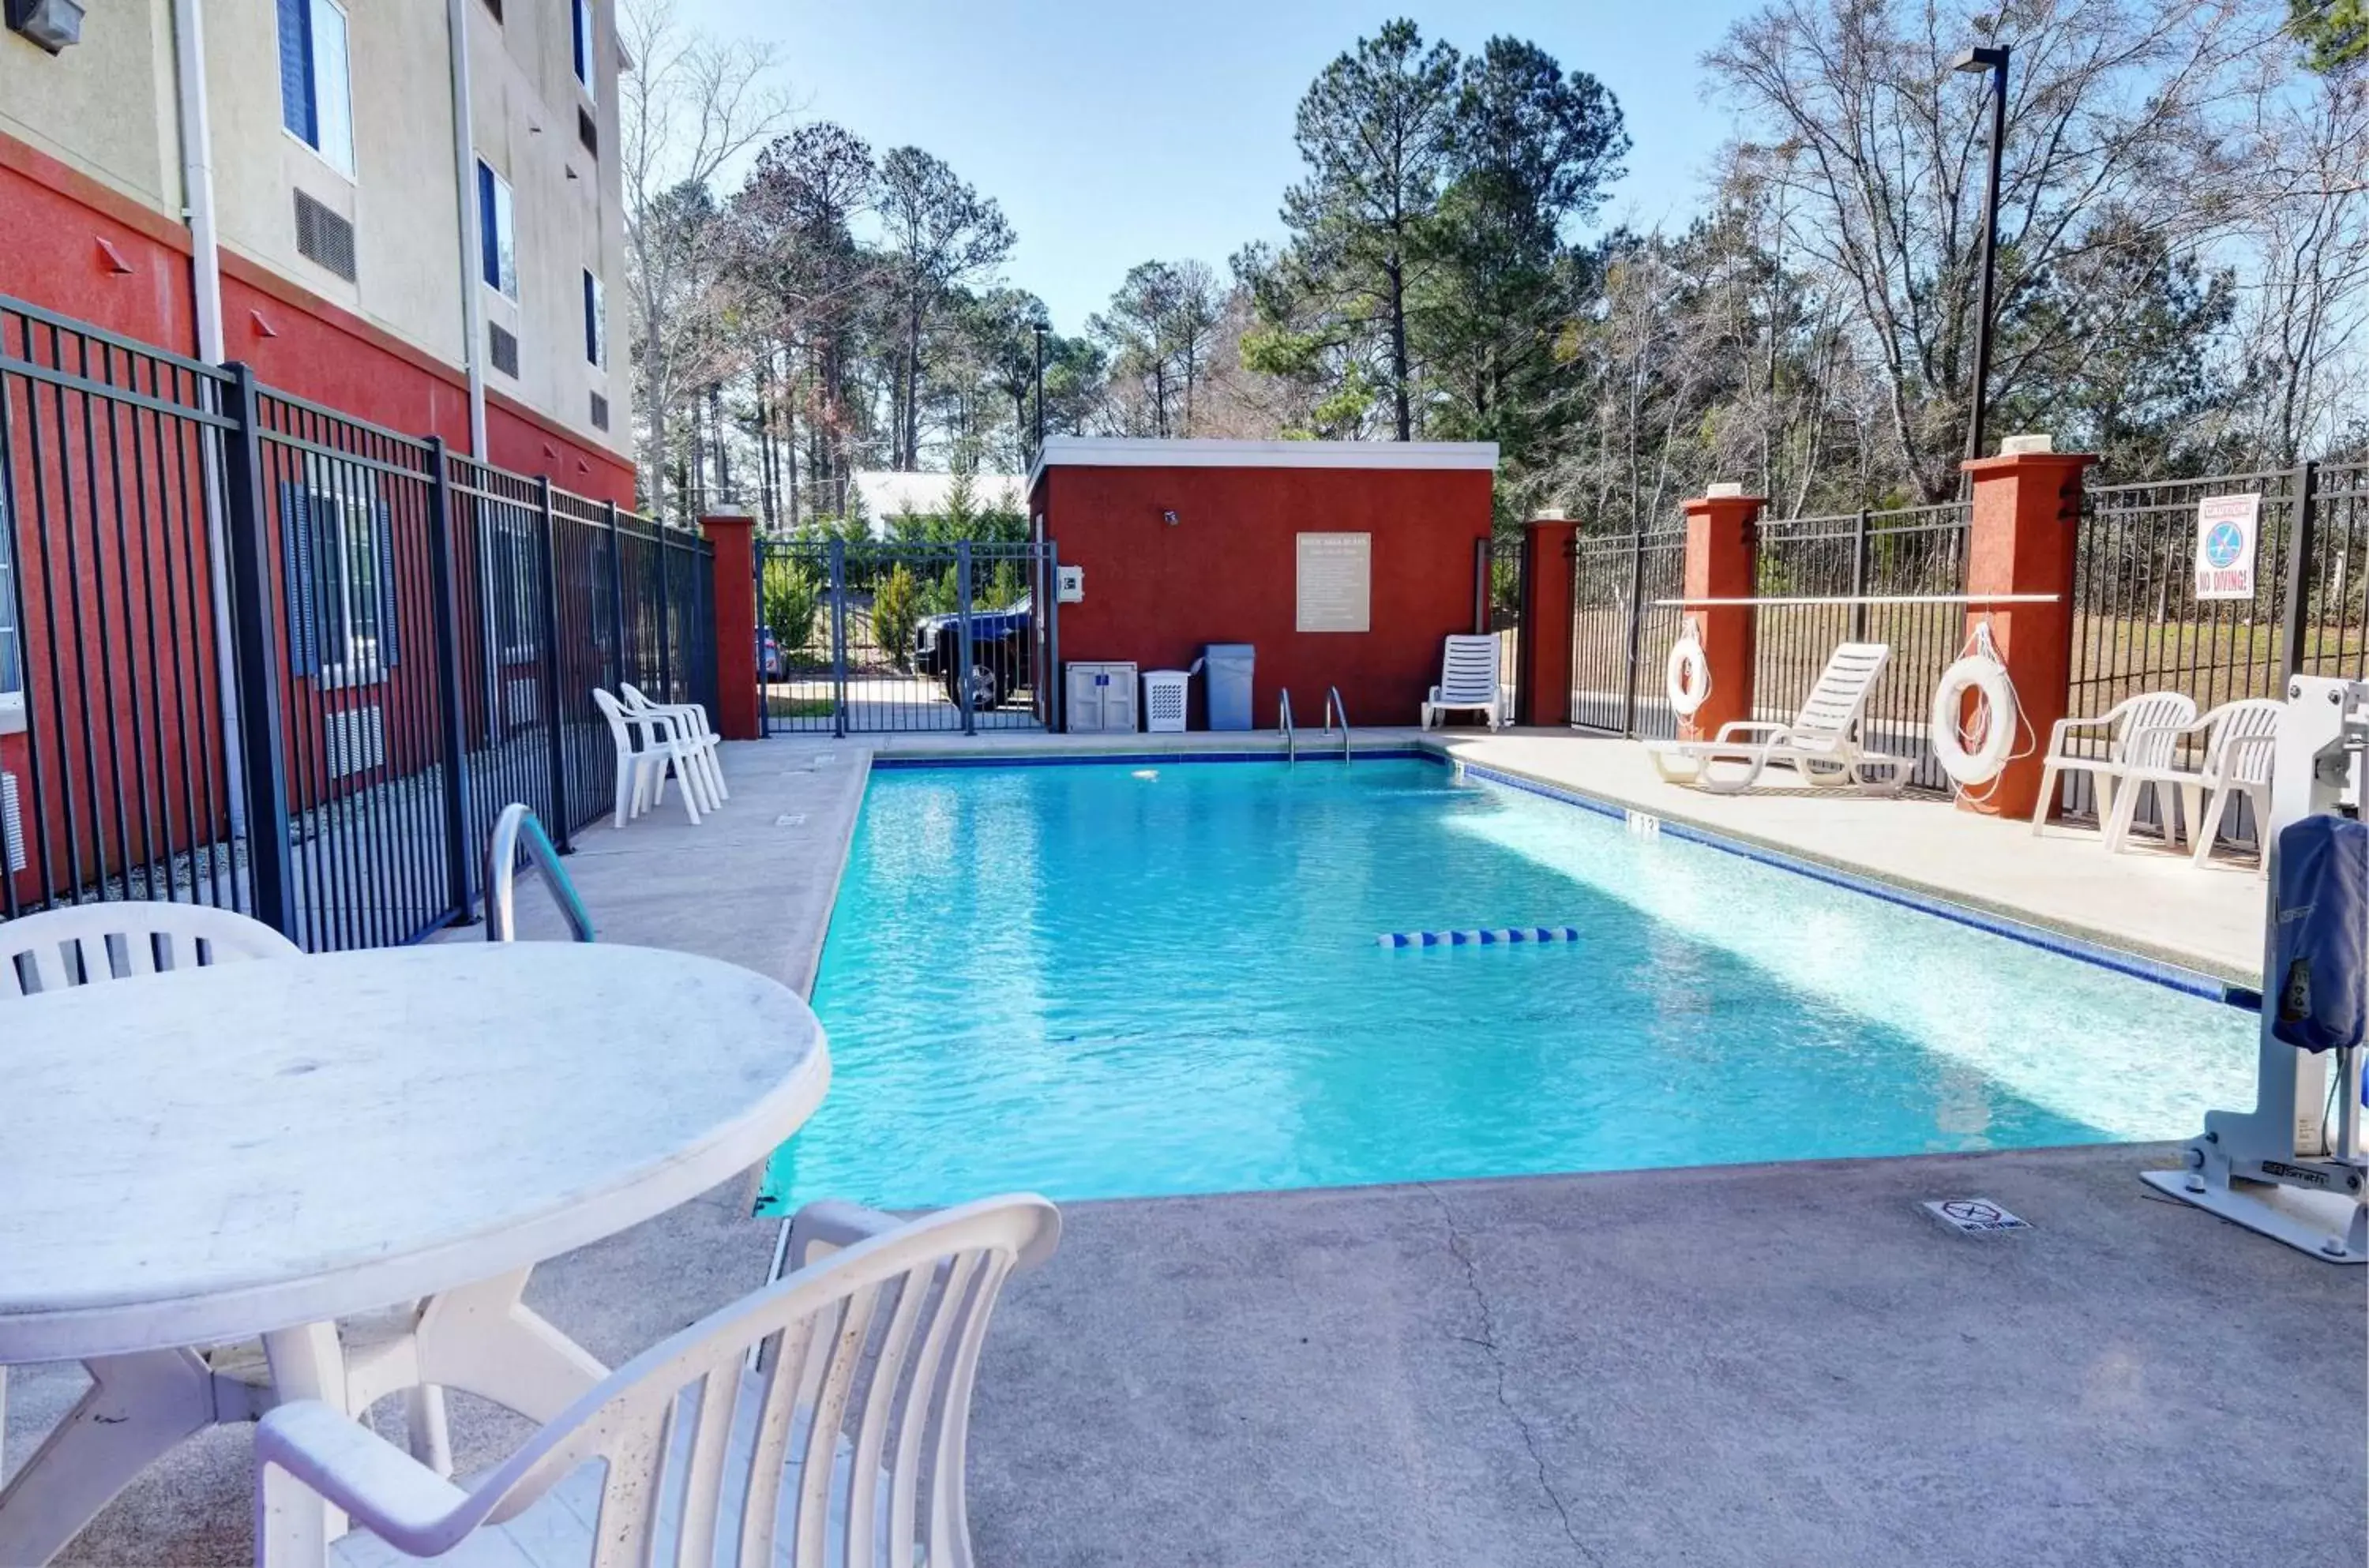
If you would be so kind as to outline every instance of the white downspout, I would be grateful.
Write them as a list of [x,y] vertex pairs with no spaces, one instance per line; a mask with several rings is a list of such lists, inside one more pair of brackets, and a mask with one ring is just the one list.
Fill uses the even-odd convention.
[[479,228],[471,84],[468,57],[468,0],[447,0],[450,63],[464,340],[464,361],[466,373],[470,429],[469,456],[486,462],[484,356],[486,351],[482,309],[478,289],[482,240]]
[[[201,0],[173,0],[180,155],[185,215],[191,235],[192,289],[198,358],[207,364],[220,364],[225,357],[218,235],[215,218]],[[236,696],[235,645],[226,573],[225,501],[219,431],[209,427],[200,443],[203,496],[207,515],[209,572],[230,823],[235,836],[246,828],[242,728]],[[219,411],[215,385],[201,383],[200,399],[209,411]]]

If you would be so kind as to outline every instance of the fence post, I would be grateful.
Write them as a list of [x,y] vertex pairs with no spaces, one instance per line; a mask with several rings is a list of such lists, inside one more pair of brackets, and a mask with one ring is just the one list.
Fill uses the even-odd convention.
[[1047,536],[1042,544],[1042,562],[1048,587],[1039,602],[1043,607],[1046,633],[1047,731],[1059,733],[1063,727],[1062,704],[1067,696],[1059,660],[1059,628],[1060,604],[1059,553],[1056,543]]
[[2083,471],[2099,460],[2090,454],[2018,451],[1961,464],[1972,481],[1966,554],[1966,594],[2046,594],[2045,601],[2008,605],[1968,603],[1964,635],[1985,622],[2015,690],[2021,720],[2040,744],[2008,762],[1980,798],[1961,795],[1959,807],[1992,816],[2028,817],[2038,802],[2045,744],[2054,724],[2069,714],[2076,582]]
[[250,911],[256,919],[299,941],[291,898],[294,877],[279,688],[280,640],[276,635],[270,552],[267,544],[260,425],[256,384],[251,367],[235,361],[223,367],[233,377],[229,398],[235,427],[223,434],[226,523],[241,753],[245,786]]
[[571,816],[566,790],[566,730],[563,719],[566,700],[561,690],[560,622],[556,574],[555,521],[552,502],[552,486],[547,475],[536,479],[536,500],[540,521],[541,612],[544,624],[544,677],[546,692],[544,704],[550,738],[550,779],[552,820],[547,824],[558,853],[572,853]]
[[832,659],[834,738],[844,738],[847,733],[846,721],[847,699],[846,693],[845,540],[836,536],[830,541],[829,557]]
[[[1687,521],[1682,595],[1688,600],[1754,598],[1757,592],[1757,521],[1767,498],[1743,494],[1740,486],[1711,486],[1712,493],[1682,502]],[[1683,607],[1681,613],[1696,622],[1710,679],[1709,690],[1696,712],[1678,726],[1680,739],[1711,739],[1727,722],[1749,722],[1756,715],[1757,611],[1751,604]]]
[[1520,634],[1516,642],[1521,666],[1516,680],[1517,724],[1560,727],[1570,723],[1574,624],[1575,523],[1552,511],[1526,522],[1520,573]]
[[662,704],[679,701],[672,685],[672,628],[670,612],[669,578],[670,570],[669,535],[671,532],[661,518],[653,520],[653,532],[657,547],[654,553],[657,581],[657,612],[659,699]]
[[972,692],[973,656],[971,555],[971,541],[965,539],[956,542],[957,612],[959,660],[956,688],[963,734],[969,735],[977,733]]
[[2291,534],[2283,620],[2283,670],[2279,691],[2283,693],[2302,667],[2308,628],[2309,569],[2317,526],[2318,463],[2306,461],[2296,470],[2296,511]]
[[714,549],[711,562],[714,665],[715,670],[717,729],[725,739],[752,739],[761,738],[763,709],[756,647],[761,618],[755,564],[755,519],[745,510],[726,508],[701,517],[701,527]]
[[609,606],[612,667],[608,683],[613,687],[628,679],[623,602],[623,578],[621,529],[617,505],[612,500],[604,503],[604,518],[610,565],[611,602]]
[[441,435],[428,437],[430,465],[428,535],[435,636],[436,677],[444,761],[441,777],[446,834],[446,867],[450,897],[460,924],[471,923],[475,917],[467,826],[467,758],[462,705],[458,597],[452,555],[452,511],[446,448]]
[[[1865,596],[1869,558],[1870,534],[1870,509],[1863,507],[1857,511],[1853,537],[1853,552],[1850,592],[1856,599]],[[1853,604],[1851,613],[1851,640],[1861,643],[1868,640],[1869,607],[1864,602]]]
[[1630,571],[1620,731],[1624,738],[1634,738],[1635,731],[1636,686],[1642,640],[1643,602],[1642,530],[1630,533]]

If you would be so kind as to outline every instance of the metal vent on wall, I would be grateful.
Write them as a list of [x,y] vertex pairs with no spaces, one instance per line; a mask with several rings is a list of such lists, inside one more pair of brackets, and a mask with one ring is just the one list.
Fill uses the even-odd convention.
[[326,749],[331,777],[341,778],[381,765],[384,759],[383,724],[381,708],[374,706],[343,711],[328,715],[326,729]]
[[578,130],[579,141],[586,150],[597,158],[599,152],[597,126],[591,115],[579,107],[578,115]]
[[496,370],[514,378],[519,375],[519,343],[516,336],[499,326],[488,323],[490,361]]
[[16,776],[13,773],[0,772],[0,865],[11,874],[24,870],[27,864],[19,791]]
[[605,396],[596,392],[589,395],[589,421],[595,428],[606,431],[610,426],[610,416],[609,402]]
[[301,255],[350,282],[356,279],[355,234],[350,223],[301,189],[293,193],[297,249]]

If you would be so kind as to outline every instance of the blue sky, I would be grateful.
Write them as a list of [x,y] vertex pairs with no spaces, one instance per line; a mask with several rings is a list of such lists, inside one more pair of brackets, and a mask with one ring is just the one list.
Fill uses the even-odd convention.
[[1635,147],[1606,212],[1641,226],[1684,220],[1699,204],[1702,172],[1725,134],[1725,115],[1702,101],[1698,59],[1748,6],[1736,0],[1503,0],[1485,6],[1395,6],[1325,0],[1202,0],[1195,5],[968,4],[944,0],[681,0],[681,18],[708,31],[772,40],[807,118],[837,120],[880,149],[909,142],[934,153],[1002,206],[1020,237],[1009,278],[1047,300],[1058,330],[1075,333],[1136,261],[1198,257],[1218,268],[1245,240],[1279,237],[1278,200],[1299,169],[1291,137],[1296,102],[1321,66],[1393,15],[1412,15],[1425,33],[1471,51],[1498,32],[1526,38],[1604,81],[1620,99]]

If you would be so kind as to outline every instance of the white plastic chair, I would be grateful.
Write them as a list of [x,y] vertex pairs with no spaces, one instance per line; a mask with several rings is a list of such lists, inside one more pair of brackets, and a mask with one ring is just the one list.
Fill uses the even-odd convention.
[[[2133,732],[2131,746],[2164,759],[2158,764],[2125,767],[2105,841],[2109,850],[2121,851],[2129,840],[2141,791],[2156,790],[2158,813],[2166,823],[2165,842],[2171,843],[2169,790],[2178,788],[2194,864],[2206,864],[2230,801],[2241,795],[2250,800],[2257,825],[2268,823],[2277,730],[2285,704],[2271,698],[2248,698],[2221,704],[2193,721]],[[2207,737],[2200,766],[2192,770],[2180,766],[2177,747],[2183,738],[2201,733]]]
[[720,802],[730,798],[720,764],[720,738],[712,730],[704,708],[696,703],[662,704],[653,701],[631,683],[621,682],[618,692],[624,707],[630,714],[658,714],[677,720],[681,737],[696,750],[712,801]]
[[[202,905],[156,901],[107,901],[34,913],[0,923],[0,1003],[78,986],[242,961],[303,957],[303,950],[279,932],[241,913]],[[424,1388],[409,1391],[409,1421],[421,1457],[448,1469],[444,1412],[440,1392]],[[113,1419],[86,1413],[112,1407],[103,1386],[97,1385],[33,1458],[71,1464],[76,1434],[90,1421]],[[259,1344],[251,1343],[210,1350],[204,1358],[216,1376],[258,1385],[269,1381]],[[362,1340],[401,1323],[381,1324],[375,1317],[358,1326]],[[0,1433],[5,1433],[6,1368],[0,1368]],[[0,1024],[0,1059],[5,1059],[6,1024]]]
[[622,830],[630,818],[663,802],[666,780],[670,770],[677,780],[687,817],[693,826],[699,822],[704,784],[699,778],[694,749],[682,740],[678,721],[660,714],[628,714],[608,692],[593,689],[593,701],[609,724],[616,755],[613,825]]
[[[968,1414],[983,1338],[1000,1289],[1013,1270],[1041,1262],[1059,1242],[1059,1211],[1039,1196],[987,1199],[906,1222],[842,1204],[811,1204],[792,1221],[789,1275],[635,1356],[467,1490],[448,1482],[323,1402],[293,1402],[265,1415],[255,1436],[258,1563],[263,1568],[320,1568],[326,1559],[324,1502],[402,1554],[432,1558],[520,1515],[519,1535],[547,1548],[559,1531],[590,1538],[593,1568],[660,1563],[712,1568],[719,1558],[750,1568],[971,1563],[965,1494]],[[598,1491],[571,1478],[599,1461]],[[500,1540],[487,1557],[518,1562]]]
[[1450,635],[1445,639],[1441,681],[1433,687],[1421,707],[1421,727],[1428,730],[1436,720],[1453,711],[1482,711],[1491,730],[1502,728],[1505,721],[1500,669],[1501,643],[1495,634],[1482,635]]
[[[1780,762],[1792,767],[1802,781],[1816,787],[1855,786],[1864,793],[1897,793],[1906,782],[1912,760],[1867,750],[1860,737],[1864,710],[1889,658],[1890,646],[1880,643],[1843,643],[1836,648],[1792,722],[1729,721],[1711,742],[1651,742],[1647,755],[1666,782],[1696,784],[1712,793],[1737,794],[1755,785],[1768,764]],[[1741,773],[1721,773],[1720,764],[1736,764]]]
[[[2059,720],[2052,727],[2032,826],[2035,836],[2041,832],[2054,801],[2059,773],[2087,773],[2092,777],[2100,833],[2103,837],[2114,815],[2116,784],[2129,769],[2167,767],[2174,759],[2180,733],[2197,717],[2194,701],[2177,692],[2157,692],[2130,696],[2095,717],[2070,717]],[[2069,750],[2075,730],[2108,729],[2107,750],[2103,756],[2077,755]]]

